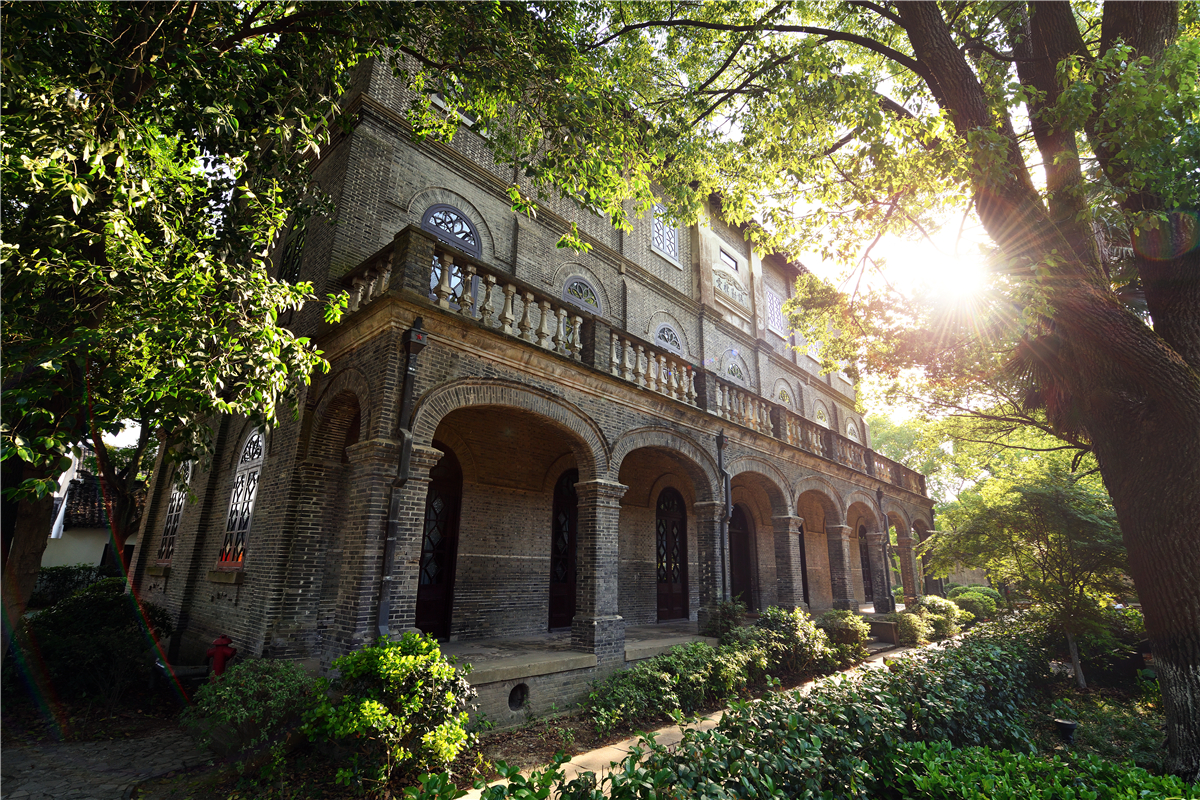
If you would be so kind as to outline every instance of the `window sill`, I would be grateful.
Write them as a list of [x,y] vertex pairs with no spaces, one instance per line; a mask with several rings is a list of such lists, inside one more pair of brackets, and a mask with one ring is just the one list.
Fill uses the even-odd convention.
[[235,570],[229,569],[218,569],[210,570],[207,575],[207,580],[213,583],[237,585],[243,583],[244,573],[240,568]]
[[169,562],[164,564],[160,564],[148,565],[145,571],[148,576],[165,578],[169,576],[171,568]]

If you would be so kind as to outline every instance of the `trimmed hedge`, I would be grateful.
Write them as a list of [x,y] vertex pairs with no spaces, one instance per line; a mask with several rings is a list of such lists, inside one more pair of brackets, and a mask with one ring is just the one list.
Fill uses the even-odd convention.
[[1004,598],[998,591],[991,587],[982,585],[965,585],[956,587],[947,591],[947,598],[953,600],[962,594],[970,592],[984,595],[992,599],[998,608],[1005,603]]
[[973,615],[978,621],[986,620],[995,616],[997,605],[990,596],[974,592],[965,592],[955,597],[954,601],[959,607]]
[[31,610],[48,608],[69,597],[73,594],[106,578],[121,577],[120,568],[115,565],[96,566],[83,563],[66,566],[42,567],[38,572],[34,589],[27,606]]

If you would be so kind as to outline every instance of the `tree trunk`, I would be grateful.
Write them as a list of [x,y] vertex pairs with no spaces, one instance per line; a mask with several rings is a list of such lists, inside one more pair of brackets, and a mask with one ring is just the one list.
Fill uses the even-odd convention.
[[18,629],[35,586],[42,556],[46,547],[52,521],[54,495],[49,494],[40,499],[21,501],[18,506],[11,543],[4,566],[3,587],[3,650],[0,654],[0,660],[7,654],[14,634]]
[[1087,689],[1087,684],[1083,671],[1078,648],[1077,642],[1073,633],[1066,629],[1065,634],[1067,639],[1069,654],[1071,661],[1078,688],[1085,690]]

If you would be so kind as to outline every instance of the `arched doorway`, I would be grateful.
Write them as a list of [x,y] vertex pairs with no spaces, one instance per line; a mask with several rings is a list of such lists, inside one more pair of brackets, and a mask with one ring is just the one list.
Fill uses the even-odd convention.
[[660,493],[656,508],[657,602],[659,620],[686,619],[688,615],[686,512],[683,499],[679,492],[667,487]]
[[756,606],[753,588],[754,542],[754,529],[753,522],[743,506],[739,504],[734,507],[729,527],[730,569],[730,581],[732,598],[743,601],[748,610],[755,610]]
[[569,469],[562,474],[556,484],[553,497],[551,539],[548,628],[553,629],[570,627],[576,610],[576,594],[577,568],[576,549],[578,516],[575,486],[579,479],[578,469]]
[[420,630],[441,639],[449,638],[463,477],[460,465],[452,450],[445,445],[435,440],[432,445],[445,453],[431,472],[425,507],[415,615],[415,625]]
[[873,602],[875,598],[870,556],[867,530],[864,524],[858,527],[858,535],[863,586],[864,588],[865,602]]

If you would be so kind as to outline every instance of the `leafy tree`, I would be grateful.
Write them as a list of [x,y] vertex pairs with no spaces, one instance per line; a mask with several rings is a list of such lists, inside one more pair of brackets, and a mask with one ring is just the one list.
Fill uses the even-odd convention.
[[948,570],[961,563],[987,568],[989,574],[1044,607],[1066,638],[1079,687],[1086,688],[1076,637],[1100,626],[1100,604],[1124,590],[1127,560],[1119,525],[1107,493],[1091,473],[1073,473],[1059,460],[1028,459],[1032,463],[1013,477],[994,477],[962,494],[943,515],[947,528],[935,532],[923,547],[923,557],[934,570]]

